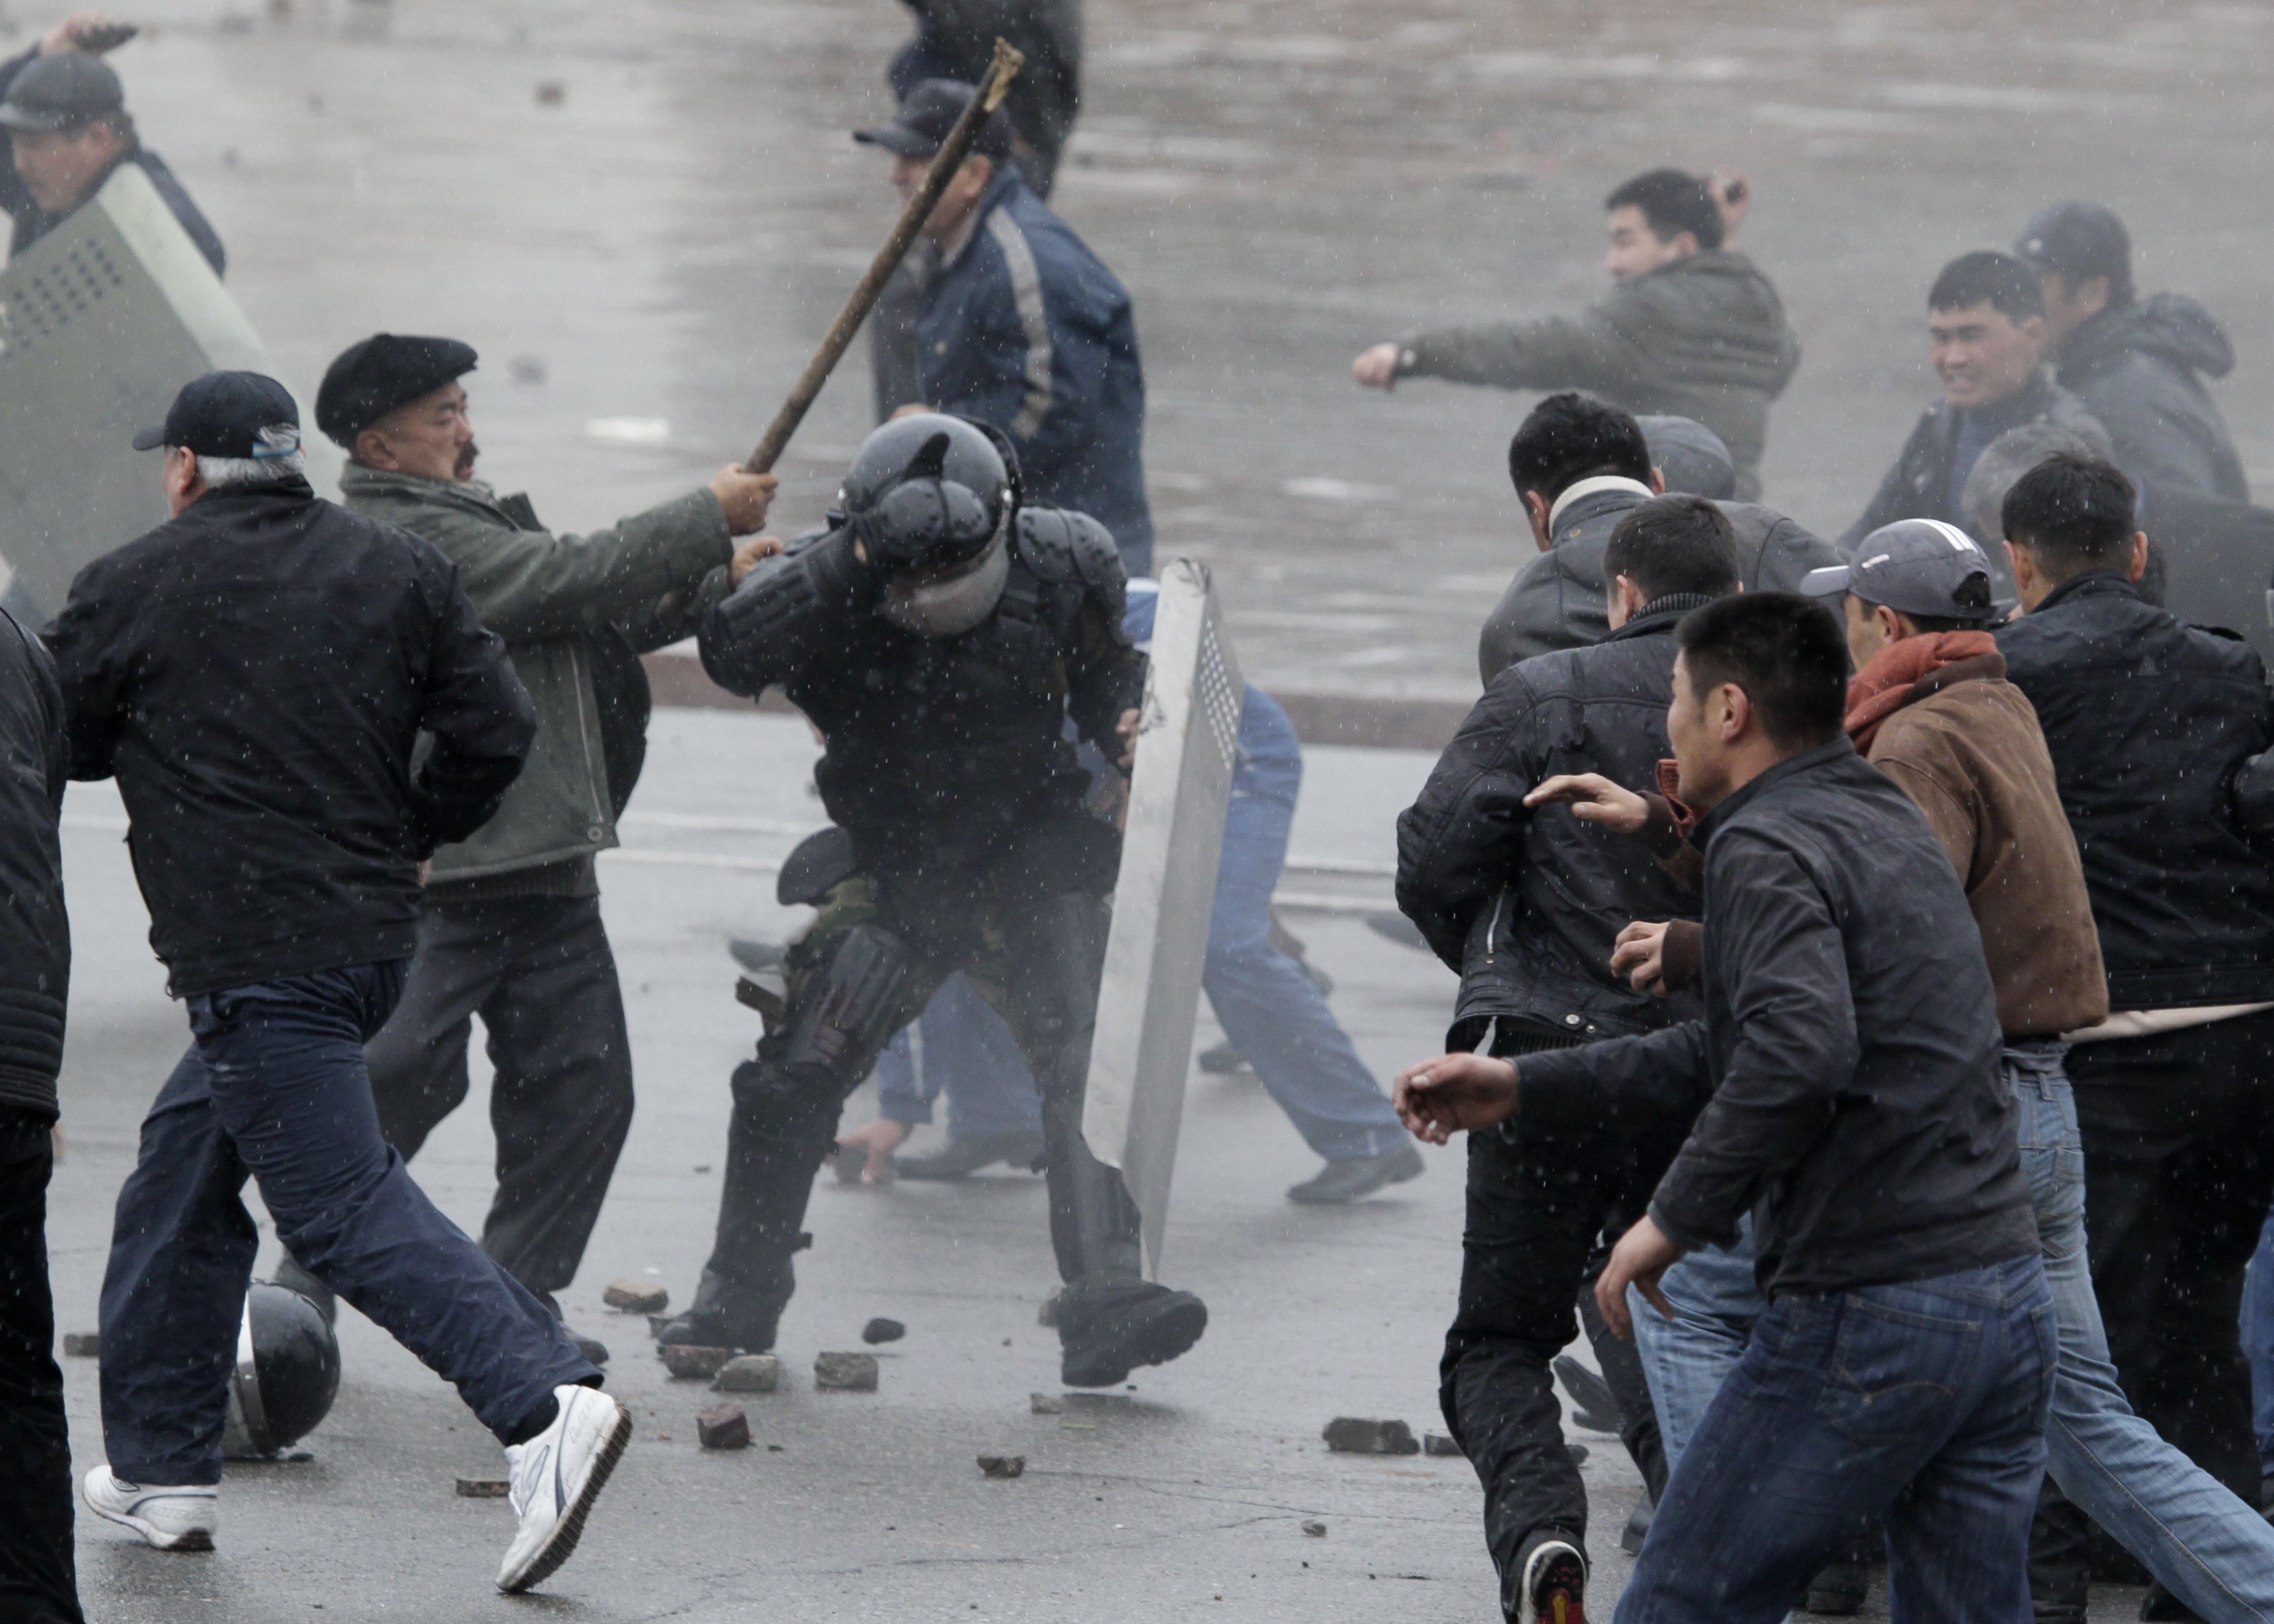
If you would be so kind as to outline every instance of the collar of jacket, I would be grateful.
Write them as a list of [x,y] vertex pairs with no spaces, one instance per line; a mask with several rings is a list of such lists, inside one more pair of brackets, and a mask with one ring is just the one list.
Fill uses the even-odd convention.
[[1606,633],[1600,642],[1607,643],[1645,635],[1668,634],[1688,613],[1713,600],[1713,595],[1694,593],[1667,594],[1645,605],[1642,609],[1621,627]]
[[2069,578],[2052,589],[2030,613],[2040,613],[2073,597],[2120,595],[2136,598],[2141,597],[2137,585],[2117,569],[2088,571]]
[[981,196],[967,222],[963,237],[953,253],[943,256],[942,269],[953,267],[962,261],[982,233],[988,215],[1008,200],[1022,184],[1016,169],[1006,161],[999,168]]
[[[1611,492],[1637,493],[1642,500],[1649,500],[1655,494],[1646,485],[1623,476],[1607,475],[1592,477],[1578,481],[1562,492],[1551,508],[1547,522],[1552,543],[1558,524],[1576,504],[1588,498]],[[1582,515],[1574,515],[1574,523]]]
[[1793,777],[1855,756],[1854,746],[1844,733],[1826,743],[1796,754],[1762,772],[1698,818],[1691,841],[1702,851],[1707,846],[1714,831],[1752,800]]
[[444,480],[412,474],[378,470],[350,461],[343,467],[339,482],[343,494],[394,494],[424,504],[459,508],[508,525],[514,523],[504,502],[486,482]]
[[1923,634],[1886,645],[1852,679],[1849,686],[1845,727],[1857,751],[1868,752],[1881,724],[1898,711],[1961,680],[2003,678],[2007,667],[1987,628]]
[[234,485],[207,492],[184,510],[182,516],[216,522],[242,508],[277,503],[305,504],[318,500],[312,485],[303,477],[290,477],[253,486]]

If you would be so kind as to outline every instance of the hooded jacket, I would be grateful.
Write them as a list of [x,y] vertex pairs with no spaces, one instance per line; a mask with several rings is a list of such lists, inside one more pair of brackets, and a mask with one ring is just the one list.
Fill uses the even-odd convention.
[[514,668],[535,706],[539,728],[523,768],[494,816],[470,838],[436,851],[431,892],[439,902],[506,893],[592,891],[591,855],[617,844],[615,824],[642,766],[651,695],[636,655],[693,634],[705,611],[726,596],[732,544],[718,500],[707,488],[690,492],[609,528],[582,536],[557,535],[542,529],[526,496],[499,497],[486,485],[391,473],[350,462],[340,480],[350,509],[418,535],[448,558],[486,628],[503,637]]
[[1510,388],[1582,389],[1635,413],[1686,416],[1714,431],[1736,462],[1738,498],[1751,501],[1760,494],[1758,467],[1766,447],[1768,407],[1788,384],[1800,360],[1801,350],[1772,282],[1743,254],[1719,249],[1705,251],[1615,282],[1606,297],[1577,315],[1419,332],[1401,340],[1398,374]]
[[72,944],[64,904],[58,823],[69,765],[64,703],[53,660],[38,640],[0,608],[0,1107],[52,1118],[57,1109],[56,1083],[63,1052]]
[[2104,310],[2071,333],[2059,353],[2056,377],[2062,387],[2073,392],[2109,432],[2118,463],[2153,492],[2170,492],[2248,501],[2248,488],[2242,465],[2222,416],[2202,380],[2225,377],[2233,366],[2233,351],[2225,330],[2197,302],[2185,296],[2165,292],[2137,303]]
[[[1949,519],[1947,495],[1960,425],[1960,411],[1939,399],[1923,412],[1864,512],[1839,540],[1841,553],[1851,556],[1864,538],[1881,527],[1908,518]],[[2094,439],[2106,431],[2081,400],[2041,369],[2014,397],[2008,429],[2028,423],[2045,423]]]

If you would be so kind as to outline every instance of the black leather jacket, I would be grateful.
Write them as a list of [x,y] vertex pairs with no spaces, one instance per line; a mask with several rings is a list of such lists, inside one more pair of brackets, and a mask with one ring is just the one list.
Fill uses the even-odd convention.
[[0,609],[0,1105],[51,1117],[56,1111],[56,1083],[63,1051],[71,944],[64,904],[57,825],[67,777],[68,752],[62,695],[52,660],[38,641]]
[[1397,901],[1443,961],[1463,977],[1449,1045],[1476,1048],[1489,1019],[1507,1017],[1581,1040],[1654,1030],[1698,1012],[1693,998],[1662,999],[1633,991],[1608,965],[1616,933],[1630,921],[1697,917],[1698,901],[1662,871],[1641,845],[1580,821],[1564,806],[1528,811],[1522,798],[1547,776],[1595,771],[1638,790],[1653,787],[1656,763],[1671,754],[1663,723],[1671,691],[1675,623],[1704,598],[1663,598],[1599,643],[1518,661],[1495,679],[1398,823]]

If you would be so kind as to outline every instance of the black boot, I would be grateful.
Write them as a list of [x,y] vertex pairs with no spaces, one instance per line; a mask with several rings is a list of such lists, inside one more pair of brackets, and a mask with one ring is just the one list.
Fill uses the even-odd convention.
[[1207,1308],[1195,1295],[1135,1279],[1115,1282],[1075,1282],[1065,1286],[1058,1300],[1058,1325],[1062,1346],[1061,1380],[1067,1387],[1105,1387],[1124,1382],[1134,1368],[1167,1363],[1193,1348],[1207,1326]]
[[672,1345],[729,1348],[749,1353],[770,1351],[775,1343],[779,1319],[789,1297],[788,1289],[772,1294],[734,1285],[706,1268],[690,1307],[665,1322],[656,1337],[659,1346]]

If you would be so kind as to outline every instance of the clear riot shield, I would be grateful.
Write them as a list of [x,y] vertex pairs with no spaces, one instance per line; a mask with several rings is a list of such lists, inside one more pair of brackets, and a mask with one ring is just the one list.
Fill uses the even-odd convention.
[[1145,1276],[1156,1277],[1162,1244],[1244,695],[1244,683],[1222,630],[1218,605],[1205,567],[1178,558],[1163,573],[1085,1101],[1082,1133],[1094,1155],[1119,1169],[1141,1215]]
[[11,598],[43,620],[60,609],[79,568],[167,519],[156,455],[132,450],[132,433],[162,419],[181,386],[208,370],[244,369],[274,372],[260,339],[140,169],[127,163],[116,169],[95,197],[0,272],[0,558],[12,573]]

